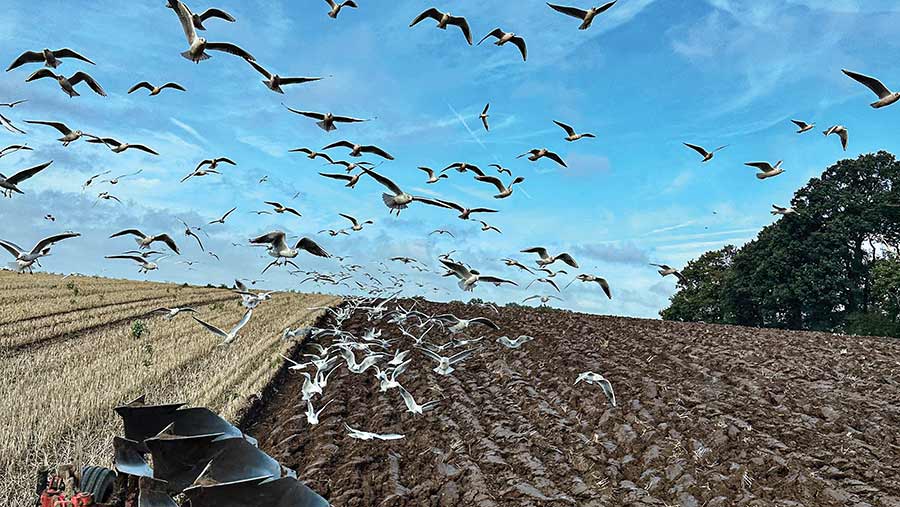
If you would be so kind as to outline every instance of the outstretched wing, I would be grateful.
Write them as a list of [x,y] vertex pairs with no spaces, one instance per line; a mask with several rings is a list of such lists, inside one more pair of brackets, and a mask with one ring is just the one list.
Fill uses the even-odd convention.
[[88,74],[82,71],[78,71],[69,78],[69,83],[73,86],[83,81],[87,83],[90,88],[96,93],[102,96],[106,96],[107,94],[95,79]]
[[204,21],[210,18],[217,18],[225,20],[229,22],[235,22],[236,20],[233,16],[226,12],[220,9],[216,8],[209,8],[203,13],[199,15],[200,21]]
[[31,51],[26,51],[14,60],[6,70],[7,72],[19,67],[25,64],[30,63],[38,63],[44,61],[43,54],[39,52]]
[[563,129],[568,135],[573,136],[576,134],[573,128],[570,126],[561,122],[554,120],[553,121],[554,123]]
[[489,183],[495,186],[498,190],[498,191],[502,192],[506,189],[502,182],[499,178],[492,176],[481,175],[474,178],[478,181]]
[[382,149],[376,146],[369,145],[367,146],[363,146],[360,151],[372,153],[382,157],[388,160],[394,160],[394,157]]
[[49,161],[44,163],[18,172],[5,180],[13,185],[15,185],[21,182],[30,178],[47,167],[53,163],[53,161]]
[[442,13],[435,8],[431,8],[426,10],[421,13],[411,22],[409,26],[411,27],[417,24],[423,20],[427,18],[431,18],[440,21],[442,17]]
[[247,51],[232,43],[222,42],[208,42],[206,47],[208,50],[212,50],[224,52],[249,60],[255,60],[255,57]]
[[547,5],[558,12],[580,19],[584,20],[589,12],[574,7],[564,6],[547,3]]
[[311,239],[306,237],[302,237],[295,246],[296,249],[301,249],[306,251],[313,255],[321,257],[329,258],[332,256],[320,246],[316,242]]
[[31,251],[32,254],[36,254],[40,252],[49,246],[57,242],[67,239],[80,236],[80,233],[64,233],[45,238],[39,241]]
[[880,98],[884,98],[890,95],[891,91],[885,86],[878,79],[854,72],[842,69],[842,72],[849,77],[864,85],[877,95]]
[[697,145],[692,144],[688,143],[682,143],[686,146],[692,149],[704,157],[708,156],[709,154],[704,148]]
[[52,52],[55,57],[60,58],[74,58],[91,64],[95,64],[94,62],[80,54],[69,48],[63,48]]
[[387,188],[396,195],[404,194],[403,193],[402,189],[389,179],[365,167],[360,168],[367,174]]

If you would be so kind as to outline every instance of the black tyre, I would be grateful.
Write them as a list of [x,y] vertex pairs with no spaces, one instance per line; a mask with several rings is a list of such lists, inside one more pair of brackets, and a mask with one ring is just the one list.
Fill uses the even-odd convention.
[[115,486],[116,474],[111,470],[103,467],[91,466],[83,467],[80,489],[81,492],[91,493],[95,503],[104,503],[111,498]]

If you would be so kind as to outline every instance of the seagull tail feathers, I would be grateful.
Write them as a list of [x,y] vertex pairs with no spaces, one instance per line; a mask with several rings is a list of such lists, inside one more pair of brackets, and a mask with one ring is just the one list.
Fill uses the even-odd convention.
[[324,121],[319,121],[315,123],[319,126],[319,127],[328,132],[336,130],[336,127],[332,124],[334,123],[327,123]]

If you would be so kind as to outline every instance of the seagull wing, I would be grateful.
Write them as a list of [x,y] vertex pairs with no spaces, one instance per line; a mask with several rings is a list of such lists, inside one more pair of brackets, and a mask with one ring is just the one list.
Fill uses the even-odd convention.
[[791,122],[795,124],[798,127],[802,129],[808,127],[808,124],[805,122],[798,120],[791,120]]
[[849,77],[864,85],[877,95],[880,98],[884,98],[890,95],[891,91],[878,80],[878,79],[854,72],[842,69],[842,72]]
[[106,96],[107,94],[95,79],[88,74],[82,71],[79,71],[75,73],[68,79],[71,85],[75,85],[83,81],[87,83],[90,88],[96,93],[102,96]]
[[160,87],[161,91],[163,89],[169,88],[178,90],[183,91],[187,91],[183,86],[177,83],[173,82],[168,82]]
[[39,241],[31,251],[31,254],[36,254],[40,252],[49,246],[57,242],[67,239],[80,236],[80,233],[64,233],[45,238]]
[[[411,22],[409,26],[411,27],[417,24],[423,20],[427,18],[431,18],[440,21],[443,15],[442,13],[435,8],[431,8],[426,10],[421,13]],[[43,61],[42,60],[37,61]]]
[[547,3],[547,5],[558,12],[574,17],[584,20],[589,12],[574,7],[564,6]]
[[576,133],[574,129],[570,126],[561,122],[554,120],[553,121],[553,122],[564,130],[568,135],[572,136],[576,135]]
[[203,13],[199,15],[202,22],[210,18],[217,18],[225,20],[231,22],[235,22],[236,20],[233,16],[226,12],[220,9],[216,8],[209,8]]
[[272,75],[264,68],[259,64],[253,60],[247,60],[250,65],[261,74],[268,79],[271,79]]
[[527,249],[521,250],[521,253],[534,253],[539,255],[542,259],[550,257],[549,256],[547,249],[542,247],[535,247]]
[[362,146],[360,150],[361,151],[375,154],[389,160],[394,160],[394,157],[385,151],[380,148],[376,146],[370,145]]
[[136,84],[129,89],[127,93],[130,94],[139,89],[144,88],[145,88],[152,91],[153,89],[153,85],[147,81],[143,81]]
[[33,73],[27,78],[26,77],[26,82],[30,82],[39,79],[46,78],[50,77],[56,79],[56,74],[49,69],[45,67],[38,70]]
[[556,259],[561,261],[575,268],[579,267],[575,260],[570,254],[566,253],[562,253],[557,255]]
[[0,246],[7,250],[10,254],[17,258],[24,251],[14,244],[0,239]]
[[208,42],[206,48],[212,50],[224,52],[249,60],[255,60],[255,57],[247,51],[232,43],[222,42]]
[[502,192],[506,190],[506,188],[500,179],[496,177],[492,176],[481,175],[474,178],[478,181],[489,183],[495,186],[498,190],[498,191]]
[[13,185],[15,185],[21,182],[30,178],[47,167],[52,164],[53,161],[49,161],[42,164],[25,169],[16,173],[10,177],[5,180]]
[[127,148],[128,149],[135,149],[149,153],[155,155],[159,155],[159,153],[152,149],[144,145],[140,144],[129,144]]
[[[498,27],[483,37],[477,44],[478,45],[482,44],[486,39],[492,36],[498,38],[498,39],[502,38],[505,33],[502,29]],[[487,106],[482,113],[484,115],[487,111]]]
[[355,144],[347,140],[342,140],[329,144],[321,149],[326,150],[337,147],[345,147],[351,150],[355,148]]
[[694,150],[702,156],[705,157],[709,155],[709,154],[704,148],[697,145],[695,145],[687,143],[682,143],[686,146]]
[[245,313],[241,320],[232,328],[229,334],[233,336],[237,334],[240,330],[242,328],[248,323],[252,315],[252,309],[248,309]]
[[170,4],[178,17],[187,41],[191,45],[196,38],[195,26],[193,25],[192,14],[188,8],[179,0],[174,0],[174,7],[172,0],[170,0]]
[[452,365],[462,361],[468,358],[472,355],[474,351],[472,349],[460,352],[454,355],[449,358],[449,363]]
[[174,251],[175,253],[181,255],[177,245],[171,237],[167,234],[161,234],[153,237],[153,241],[160,241],[167,245],[170,249]]
[[353,217],[349,215],[341,213],[338,215],[350,221],[353,225],[354,226],[358,226],[359,224],[357,220]]
[[756,168],[763,172],[769,172],[773,170],[773,168],[771,164],[767,162],[751,162],[744,165]]
[[477,317],[470,320],[470,323],[476,323],[484,325],[489,327],[495,330],[499,330],[500,328],[499,326],[489,319],[484,317]]
[[127,255],[113,255],[111,256],[106,256],[105,259],[125,259],[132,260],[140,264],[144,264],[146,262],[145,259],[139,256]]
[[323,113],[314,112],[306,111],[301,111],[285,106],[288,110],[294,113],[310,118],[320,120],[324,120],[325,116]]
[[313,255],[321,257],[329,258],[332,256],[320,246],[316,242],[309,238],[304,237],[299,240],[295,246],[295,248],[304,250],[308,252]]
[[524,38],[517,36],[510,38],[510,42],[511,42],[519,49],[524,61],[527,61],[527,47]]
[[25,120],[25,123],[34,124],[44,125],[49,126],[57,130],[64,135],[67,135],[73,132],[63,123],[59,122],[45,121]]
[[355,177],[350,175],[341,173],[319,173],[321,176],[329,178],[341,180],[346,181],[352,181]]
[[37,63],[44,62],[43,54],[40,52],[30,51],[26,51],[14,60],[6,70],[7,72],[19,67],[25,64],[30,63]]
[[207,323],[204,321],[194,316],[191,317],[204,327],[215,335],[224,338],[228,339],[228,334],[221,329],[217,327]]
[[282,231],[274,231],[250,240],[250,243],[255,244],[267,244],[275,245],[279,243],[284,244],[285,238],[285,233]]
[[423,171],[428,175],[429,179],[433,178],[434,176],[434,172],[431,168],[422,166],[419,166],[418,169]]
[[600,285],[602,289],[609,299],[613,299],[612,298],[610,287],[607,281],[603,278],[599,278],[595,281]]
[[389,179],[371,170],[364,167],[360,168],[367,174],[397,195],[403,194],[402,189]]
[[109,237],[111,238],[109,239],[122,236],[127,235],[133,235],[143,239],[147,237],[144,233],[139,230],[135,229],[128,229],[115,233]]
[[[445,202],[439,200],[426,197],[418,196],[413,196],[413,201],[422,203],[443,208],[449,208]],[[454,235],[450,234],[452,237]]]
[[467,21],[464,17],[450,16],[447,24],[459,26],[470,46],[473,42],[470,28]]
[[552,160],[556,162],[560,165],[564,167],[567,167],[567,165],[563,159],[557,154],[553,152],[548,151],[545,156],[546,158],[550,158]]
[[491,283],[499,285],[505,283],[517,286],[519,285],[516,282],[509,280],[493,276],[479,276],[479,280],[484,282]]

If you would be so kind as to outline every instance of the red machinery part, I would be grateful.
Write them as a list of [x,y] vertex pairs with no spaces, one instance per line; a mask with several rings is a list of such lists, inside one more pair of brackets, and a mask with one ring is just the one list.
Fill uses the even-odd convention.
[[89,493],[76,493],[72,498],[67,498],[64,492],[53,489],[47,489],[42,494],[40,498],[40,507],[90,507],[94,505],[93,499],[93,495]]

